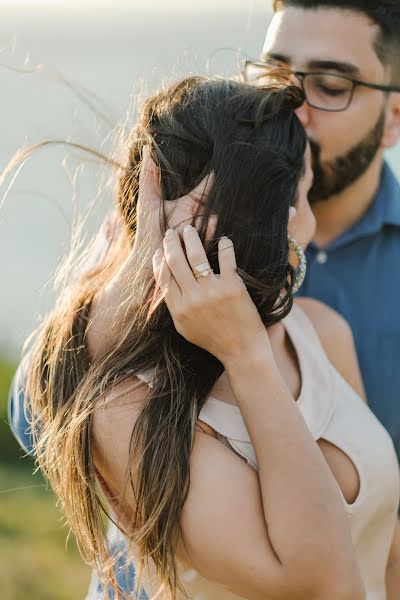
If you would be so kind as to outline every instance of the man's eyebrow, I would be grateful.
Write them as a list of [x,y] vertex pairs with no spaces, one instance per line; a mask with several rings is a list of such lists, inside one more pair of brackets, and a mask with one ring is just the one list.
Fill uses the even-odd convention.
[[[355,77],[360,77],[360,71],[358,67],[351,63],[332,60],[312,60],[306,63],[307,70],[333,70],[343,74]],[[279,53],[271,52],[266,52],[261,55],[261,60],[264,61],[273,60],[287,64],[291,64],[291,59],[287,56]]]
[[318,70],[332,70],[337,71],[346,75],[355,76],[360,76],[360,71],[358,67],[350,63],[337,61],[325,60],[314,60],[307,63],[307,68],[311,70],[317,69]]
[[279,53],[268,52],[264,52],[260,57],[261,61],[275,60],[276,61],[285,63],[289,64],[290,60],[287,56],[279,54]]

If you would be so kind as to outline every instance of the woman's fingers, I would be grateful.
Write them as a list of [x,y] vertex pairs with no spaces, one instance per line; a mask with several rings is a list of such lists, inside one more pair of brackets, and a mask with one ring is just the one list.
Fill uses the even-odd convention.
[[[160,182],[160,173],[159,169],[152,159],[150,149],[145,147],[139,179],[138,222],[138,239],[144,239],[147,233],[152,240],[152,247],[157,247],[161,239],[160,222],[160,212],[162,205],[162,196]],[[206,201],[214,180],[214,174],[210,173],[201,181],[199,185],[186,195],[174,200],[163,203],[169,228],[175,229],[181,233],[185,225],[193,222],[201,207]],[[207,231],[207,239],[211,237],[215,230],[216,218],[211,217]]]
[[198,281],[210,278],[211,280],[213,273],[209,271],[211,270],[209,263],[204,247],[195,228],[189,225],[186,225],[183,232],[183,237],[186,251],[187,259],[193,272],[198,269],[207,275],[198,277]]
[[161,290],[162,294],[159,300],[152,308],[151,313],[155,310],[162,300],[164,300],[169,308],[181,298],[181,292],[170,270],[162,249],[158,248],[153,256],[152,262],[154,275],[157,287]]
[[161,202],[160,174],[158,168],[152,159],[150,149],[145,147],[140,171],[139,182],[139,197],[138,202],[146,207],[155,203],[159,206]]
[[172,279],[172,275],[164,258],[163,250],[159,247],[154,254],[152,259],[153,271],[155,280],[158,287],[163,291],[165,290]]
[[173,277],[182,291],[190,289],[194,283],[194,278],[193,273],[183,250],[178,232],[173,229],[168,229],[163,239],[164,252],[165,258]]
[[[199,266],[199,275],[204,267],[208,272],[209,266],[203,245],[195,228],[188,226],[183,233],[186,256],[181,245],[179,234],[175,231],[167,233],[164,239],[164,267],[159,254],[154,257],[155,273],[164,292],[163,296],[172,318],[177,332],[190,342],[208,351],[225,364],[236,348],[249,347],[254,343],[254,337],[265,330],[259,314],[241,279],[236,273],[236,261],[232,242],[227,238],[222,238],[219,243],[219,258],[221,274],[218,278],[210,271],[206,277],[201,276],[196,280],[191,270]],[[186,281],[190,282],[186,288]]]
[[237,267],[234,248],[233,243],[228,237],[223,237],[219,240],[218,247],[218,257],[221,277],[230,277],[235,274],[236,276],[236,271]]
[[144,152],[139,179],[139,194],[138,198],[136,232],[135,242],[132,254],[136,258],[143,258],[147,266],[151,267],[151,261],[152,255],[156,247],[160,244],[162,236],[159,223],[159,216],[162,204],[159,176],[159,169],[152,160],[150,151],[147,147]]

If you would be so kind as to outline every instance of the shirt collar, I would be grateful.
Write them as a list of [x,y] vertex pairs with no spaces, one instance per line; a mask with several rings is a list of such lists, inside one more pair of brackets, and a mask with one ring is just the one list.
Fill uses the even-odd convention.
[[[386,161],[383,165],[379,188],[374,200],[365,215],[356,223],[330,243],[325,250],[333,250],[364,237],[378,233],[385,225],[389,225],[400,226],[400,185]],[[312,247],[317,248],[316,243],[310,242]]]

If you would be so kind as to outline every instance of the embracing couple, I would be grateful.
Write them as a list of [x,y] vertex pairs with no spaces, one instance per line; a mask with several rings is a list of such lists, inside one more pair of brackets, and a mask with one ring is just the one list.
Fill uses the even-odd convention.
[[[75,277],[39,331],[33,347],[17,373],[10,397],[10,423],[22,445],[33,452],[59,498],[83,551],[95,569],[88,599],[136,597],[277,600],[394,600],[400,598],[400,527],[398,523],[400,430],[399,389],[400,319],[398,314],[400,247],[400,187],[382,154],[400,139],[400,8],[397,2],[277,0],[260,59],[244,64],[242,82],[192,76],[161,91],[144,103],[128,144],[126,164],[120,169],[116,209],[99,237],[95,263]],[[114,523],[107,533],[103,527],[103,508]]]

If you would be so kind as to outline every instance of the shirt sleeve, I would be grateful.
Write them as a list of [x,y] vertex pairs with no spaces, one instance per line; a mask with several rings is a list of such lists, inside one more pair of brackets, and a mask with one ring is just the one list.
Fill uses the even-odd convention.
[[[8,408],[8,416],[10,429],[24,451],[34,457],[33,437],[30,423],[31,419],[30,406],[30,400],[26,393],[27,369],[31,355],[28,353],[19,366],[15,374],[9,391]],[[98,242],[85,266],[83,272],[90,270],[105,256],[115,236],[119,233],[122,223],[116,210],[106,217],[100,232]]]
[[9,390],[8,409],[8,418],[11,431],[19,443],[22,449],[27,453],[34,456],[33,436],[30,424],[30,405],[29,398],[26,393],[26,378],[27,366],[29,362],[30,355],[29,353],[20,364],[15,374]]

